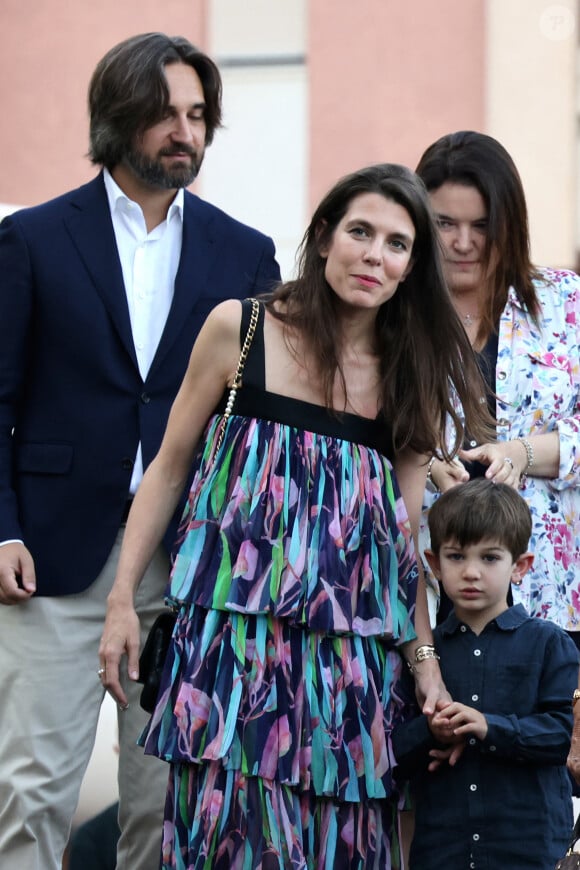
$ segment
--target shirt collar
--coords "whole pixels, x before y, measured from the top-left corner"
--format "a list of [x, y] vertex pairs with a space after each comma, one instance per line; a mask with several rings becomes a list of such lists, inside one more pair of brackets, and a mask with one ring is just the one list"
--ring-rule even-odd
[[[508, 608], [489, 624], [495, 624], [497, 628], [503, 631], [509, 631], [514, 630], [527, 620], [531, 618], [521, 603]], [[463, 624], [457, 617], [453, 610], [440, 626], [440, 632], [445, 635], [451, 635], [459, 631]]]
[[[115, 181], [107, 168], [103, 169], [103, 177], [111, 213], [115, 212], [116, 208], [119, 203], [131, 203], [135, 202], [126, 195]], [[180, 188], [177, 192], [168, 210], [167, 217], [167, 222], [174, 214], [178, 214], [181, 221], [183, 221], [184, 199], [184, 189]], [[138, 203], [133, 203], [136, 205], [140, 207]]]

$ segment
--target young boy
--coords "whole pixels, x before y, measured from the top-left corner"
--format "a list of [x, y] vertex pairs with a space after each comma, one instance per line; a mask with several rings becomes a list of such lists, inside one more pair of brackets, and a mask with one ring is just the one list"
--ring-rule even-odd
[[429, 511], [431, 549], [424, 554], [455, 608], [433, 635], [445, 682], [453, 701], [440, 707], [431, 718], [420, 714], [394, 729], [393, 747], [401, 775], [410, 777], [416, 809], [416, 826], [410, 854], [410, 870], [462, 870], [466, 868], [509, 868], [513, 870], [549, 870], [566, 851], [573, 823], [570, 781], [565, 767], [572, 729], [572, 697], [578, 681], [578, 655], [575, 645], [565, 632], [548, 621], [529, 617], [521, 605], [508, 607], [506, 598], [510, 583], [519, 584], [534, 560], [527, 550], [532, 523], [526, 503], [512, 487], [478, 479], [446, 491]]

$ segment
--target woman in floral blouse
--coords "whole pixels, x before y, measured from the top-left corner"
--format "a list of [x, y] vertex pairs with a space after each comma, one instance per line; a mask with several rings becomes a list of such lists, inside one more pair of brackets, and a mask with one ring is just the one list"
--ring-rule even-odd
[[522, 603], [530, 614], [549, 619], [568, 631], [580, 647], [580, 278], [572, 272], [536, 268], [530, 261], [527, 211], [521, 179], [510, 156], [494, 138], [475, 132], [459, 132], [444, 136], [427, 149], [416, 168], [429, 192], [444, 248], [446, 274], [455, 305], [478, 357], [489, 388], [488, 401], [497, 424], [497, 442], [481, 444], [469, 440], [452, 465], [433, 457], [429, 471], [431, 495], [479, 474], [520, 488], [534, 519], [531, 548], [535, 555], [533, 568], [513, 592], [514, 603]]

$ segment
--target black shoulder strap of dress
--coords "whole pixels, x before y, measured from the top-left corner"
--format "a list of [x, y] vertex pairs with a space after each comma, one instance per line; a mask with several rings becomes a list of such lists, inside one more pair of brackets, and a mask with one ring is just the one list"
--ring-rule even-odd
[[[259, 301], [259, 312], [258, 321], [254, 337], [245, 363], [242, 381], [245, 385], [249, 385], [264, 390], [265, 386], [265, 369], [264, 326], [265, 309], [263, 303]], [[242, 300], [242, 313], [240, 331], [240, 347], [247, 333], [252, 311], [252, 303], [251, 299]]]

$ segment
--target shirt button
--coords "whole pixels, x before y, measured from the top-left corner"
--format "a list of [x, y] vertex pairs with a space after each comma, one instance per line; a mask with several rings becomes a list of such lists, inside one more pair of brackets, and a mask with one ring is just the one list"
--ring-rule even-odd
[[496, 747], [495, 745], [491, 745], [489, 748], [490, 752], [494, 752], [496, 751]]
[[474, 870], [474, 869], [476, 866], [474, 862], [471, 862], [469, 866], [470, 868], [470, 870]]
[[147, 404], [151, 401], [151, 399], [149, 395], [145, 392], [143, 392], [140, 397], [142, 402], [142, 403]]
[[506, 373], [503, 371], [499, 371], [498, 373], [497, 371], [496, 377], [501, 380], [504, 380], [506, 377]]
[[480, 839], [480, 835], [476, 833], [472, 836], [473, 841], [477, 842]]
[[471, 744], [472, 746], [476, 744], [476, 739], [474, 738], [470, 738], [468, 742], [470, 746]]
[[477, 785], [475, 784], [471, 784], [470, 787], [470, 791], [475, 792], [477, 789]]
[[461, 625], [460, 630], [462, 632], [466, 632], [467, 630], [466, 626], [465, 625]]
[[469, 445], [470, 443], [470, 447], [476, 447], [477, 445], [477, 441], [475, 440], [470, 440]]
[[481, 650], [477, 649], [476, 648], [473, 652], [474, 656], [479, 657], [481, 654]]

